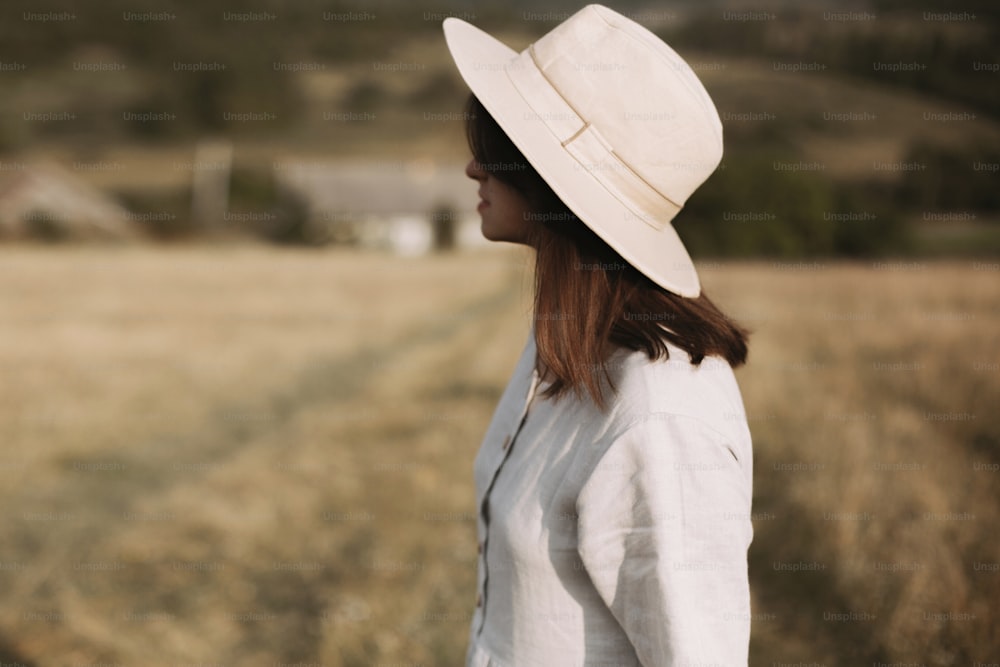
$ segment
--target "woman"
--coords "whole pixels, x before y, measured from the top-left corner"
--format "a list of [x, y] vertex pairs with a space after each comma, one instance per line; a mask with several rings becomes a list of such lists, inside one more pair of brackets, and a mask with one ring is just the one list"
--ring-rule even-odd
[[721, 160], [721, 126], [717, 112], [694, 73], [677, 54], [641, 26], [604, 7], [591, 4], [519, 54], [465, 22], [448, 18], [444, 26], [450, 52], [473, 94], [468, 105], [468, 134], [473, 156], [466, 173], [479, 183], [481, 226], [487, 239], [527, 244], [536, 250], [534, 324], [519, 362], [495, 412], [475, 461], [479, 540], [478, 597], [470, 631], [467, 665], [561, 666], [566, 665], [746, 665], [750, 620], [746, 555], [751, 539], [752, 452], [745, 414], [732, 369], [746, 361], [746, 334], [703, 296], [693, 264], [669, 222]]

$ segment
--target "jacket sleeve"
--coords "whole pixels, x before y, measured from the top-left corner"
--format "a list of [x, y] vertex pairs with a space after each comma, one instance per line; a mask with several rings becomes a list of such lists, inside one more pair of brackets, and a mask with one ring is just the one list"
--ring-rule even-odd
[[610, 444], [581, 490], [577, 500], [579, 556], [596, 589], [625, 632], [644, 667], [692, 665], [747, 666], [750, 622], [747, 552], [752, 538], [751, 509], [752, 459], [749, 440], [736, 446], [705, 422], [685, 416], [657, 412], [630, 427]]

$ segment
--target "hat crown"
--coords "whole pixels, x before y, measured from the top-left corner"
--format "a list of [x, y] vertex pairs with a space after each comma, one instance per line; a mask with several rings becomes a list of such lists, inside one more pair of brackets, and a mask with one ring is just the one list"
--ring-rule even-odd
[[532, 58], [551, 86], [580, 117], [598, 131], [618, 158], [656, 191], [680, 207], [717, 167], [723, 152], [722, 125], [714, 104], [692, 68], [672, 49], [643, 26], [600, 5], [588, 5], [535, 42], [530, 48]]
[[688, 198], [717, 167], [722, 155], [722, 126], [713, 102], [689, 65], [649, 30], [602, 5], [589, 5], [564, 21], [519, 54], [495, 38], [460, 19], [448, 18], [443, 23], [447, 43], [461, 75], [485, 108], [565, 206], [625, 260], [663, 288], [685, 297], [697, 297], [701, 286], [693, 263], [671, 222]]

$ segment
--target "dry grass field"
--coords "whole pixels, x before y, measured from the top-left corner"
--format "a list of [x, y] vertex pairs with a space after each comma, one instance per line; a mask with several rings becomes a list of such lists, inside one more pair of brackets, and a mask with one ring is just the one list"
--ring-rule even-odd
[[[231, 248], [0, 248], [0, 430], [0, 663], [45, 666], [78, 665], [455, 665], [461, 662], [474, 595], [475, 541], [470, 464], [531, 323], [528, 254], [512, 248], [413, 260], [338, 251], [293, 252], [247, 246]], [[864, 665], [886, 663], [957, 665], [1000, 662], [1000, 536], [1000, 354], [1000, 264], [705, 264], [701, 270], [708, 293], [754, 330], [749, 367], [738, 371], [755, 439], [755, 539], [751, 555], [754, 608], [751, 664]]]

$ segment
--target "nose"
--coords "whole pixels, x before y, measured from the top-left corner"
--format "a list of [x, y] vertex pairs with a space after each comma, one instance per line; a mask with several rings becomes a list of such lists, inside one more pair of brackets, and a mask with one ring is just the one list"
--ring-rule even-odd
[[485, 180], [487, 173], [483, 171], [480, 164], [473, 158], [467, 164], [465, 168], [465, 174], [471, 179], [479, 181]]

